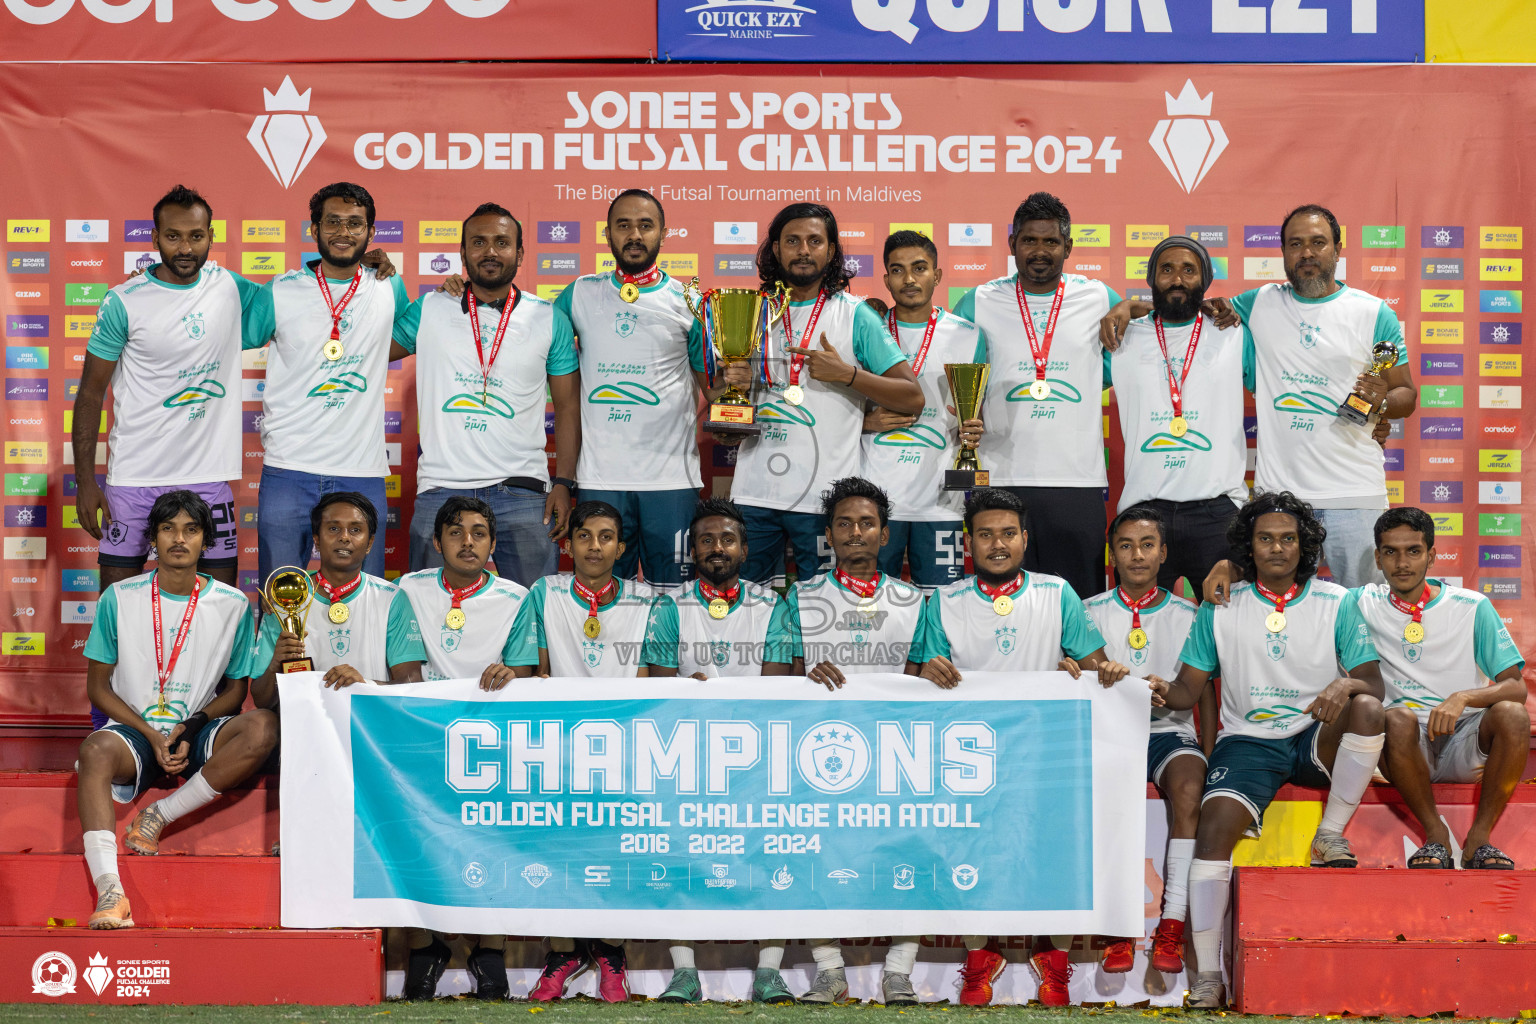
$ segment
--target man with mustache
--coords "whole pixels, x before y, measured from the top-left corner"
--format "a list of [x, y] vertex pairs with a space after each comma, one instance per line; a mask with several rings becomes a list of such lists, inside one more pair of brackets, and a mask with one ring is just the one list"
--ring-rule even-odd
[[[410, 565], [413, 571], [444, 564], [435, 541], [437, 511], [454, 496], [486, 502], [497, 526], [493, 556], [499, 575], [525, 588], [558, 567], [557, 541], [565, 535], [581, 439], [579, 370], [572, 326], [565, 313], [513, 284], [524, 254], [521, 224], [506, 208], [490, 202], [481, 204], [462, 222], [460, 259], [469, 282], [460, 298], [438, 290], [419, 297], [395, 326], [392, 358], [416, 353], [416, 390], [422, 451], [418, 464], [418, 491], [410, 527]], [[545, 387], [553, 404], [557, 470], [551, 487], [544, 425]]]

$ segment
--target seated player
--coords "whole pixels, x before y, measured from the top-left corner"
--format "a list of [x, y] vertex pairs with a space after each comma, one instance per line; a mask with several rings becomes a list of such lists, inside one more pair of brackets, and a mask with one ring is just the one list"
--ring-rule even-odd
[[1289, 492], [1257, 493], [1238, 512], [1229, 529], [1230, 558], [1246, 582], [1234, 585], [1226, 605], [1202, 604], [1181, 654], [1182, 666], [1172, 683], [1155, 682], [1154, 690], [1174, 711], [1194, 707], [1213, 675], [1221, 675], [1221, 733], [1211, 758], [1190, 873], [1190, 916], [1198, 967], [1190, 991], [1190, 1006], [1214, 1009], [1225, 1002], [1219, 955], [1221, 928], [1228, 904], [1232, 849], [1250, 825], [1258, 825], [1279, 787], [1288, 782], [1329, 789], [1329, 797], [1312, 846], [1313, 859], [1331, 867], [1353, 867], [1357, 863], [1343, 831], [1370, 782], [1383, 746], [1382, 682], [1376, 649], [1351, 593], [1330, 582], [1314, 578], [1326, 532], [1309, 505]]
[[[546, 576], [536, 580], [519, 609], [506, 662], [518, 677], [669, 677], [677, 675], [678, 610], [671, 598], [643, 582], [616, 579], [612, 569], [624, 549], [622, 516], [607, 502], [582, 501], [572, 509], [565, 546], [573, 561], [574, 573]], [[629, 995], [623, 939], [581, 941], [553, 936], [541, 976], [528, 997], [543, 1003], [561, 998], [568, 982], [595, 962], [599, 972], [599, 996], [606, 1002], [626, 1002]]]
[[[1120, 585], [1085, 602], [1086, 612], [1105, 639], [1107, 653], [1136, 675], [1151, 681], [1166, 681], [1178, 675], [1179, 658], [1196, 611], [1194, 604], [1156, 585], [1168, 552], [1162, 514], [1150, 506], [1131, 506], [1112, 520], [1108, 533], [1110, 554]], [[1182, 955], [1187, 907], [1187, 890], [1206, 767], [1206, 751], [1215, 741], [1217, 708], [1213, 691], [1208, 687], [1199, 700], [1201, 737], [1197, 737], [1192, 712], [1153, 707], [1146, 776], [1164, 796], [1169, 814], [1169, 837], [1165, 859], [1163, 908], [1152, 940], [1151, 965], [1160, 972], [1177, 974], [1185, 969]], [[1106, 973], [1128, 973], [1133, 967], [1135, 941], [1124, 937], [1108, 945], [1101, 966]]]
[[189, 490], [173, 490], [156, 497], [147, 517], [148, 540], [158, 558], [155, 571], [113, 583], [101, 595], [86, 647], [88, 697], [95, 711], [111, 720], [85, 738], [79, 750], [77, 795], [86, 864], [99, 898], [87, 925], [94, 930], [132, 927], [131, 907], [117, 872], [114, 802], [129, 804], [165, 774], [187, 780], [176, 791], [137, 813], [123, 840], [130, 851], [153, 856], [164, 827], [210, 802], [257, 770], [277, 744], [277, 717], [267, 710], [240, 715], [250, 673], [253, 626], [249, 602], [239, 590], [197, 572], [198, 562], [216, 536], [212, 514], [205, 501]]
[[[822, 496], [822, 514], [828, 522], [824, 533], [835, 558], [833, 571], [795, 584], [789, 592], [790, 632], [795, 651], [792, 673], [806, 676], [832, 690], [842, 687], [850, 674], [879, 673], [916, 674], [923, 636], [922, 593], [918, 588], [878, 571], [880, 550], [889, 539], [890, 502], [884, 490], [860, 477], [837, 479]], [[844, 960], [838, 940], [817, 940], [811, 949], [817, 966], [816, 980], [799, 1001], [817, 1005], [846, 1000], [848, 990]], [[910, 978], [919, 946], [919, 936], [896, 936], [888, 950], [882, 975], [882, 996], [886, 1005], [913, 1005], [917, 1002]]]
[[[698, 579], [673, 594], [679, 621], [678, 675], [700, 680], [734, 676], [787, 675], [794, 655], [788, 638], [787, 603], [772, 589], [740, 578], [740, 569], [747, 555], [744, 518], [738, 507], [727, 499], [711, 498], [697, 503], [689, 527], [689, 546]], [[784, 949], [783, 942], [762, 941], [753, 983], [753, 1002], [793, 1003], [780, 971]], [[674, 973], [659, 1001], [692, 1003], [703, 998], [692, 943], [678, 942], [670, 945]]]
[[1384, 512], [1375, 523], [1376, 562], [1387, 581], [1358, 589], [1358, 607], [1380, 655], [1387, 696], [1384, 775], [1396, 786], [1424, 829], [1425, 842], [1409, 859], [1409, 868], [1452, 868], [1450, 833], [1436, 806], [1431, 783], [1481, 783], [1478, 806], [1462, 846], [1462, 867], [1513, 870], [1514, 861], [1490, 842], [1491, 833], [1522, 776], [1529, 746], [1530, 724], [1522, 675], [1524, 661], [1491, 603], [1481, 594], [1426, 577], [1436, 559], [1433, 518], [1419, 508], [1401, 507]]
[[[482, 690], [501, 690], [514, 674], [503, 662], [509, 652], [513, 625], [527, 590], [515, 582], [489, 573], [485, 568], [497, 545], [497, 517], [489, 504], [478, 498], [452, 494], [437, 508], [431, 542], [442, 565], [401, 576], [393, 597], [390, 616], [426, 624], [420, 633], [426, 657], [424, 676], [429, 679], [479, 678]], [[404, 990], [405, 999], [432, 999], [451, 955], [443, 937], [426, 929], [413, 928], [408, 931], [409, 950]], [[465, 962], [476, 983], [476, 997], [491, 1001], [505, 1000], [510, 995], [505, 962], [505, 936], [480, 935]]]
[[324, 676], [325, 685], [339, 688], [362, 682], [398, 683], [419, 681], [426, 656], [418, 624], [407, 605], [395, 606], [396, 585], [361, 570], [377, 537], [378, 513], [370, 500], [358, 492], [333, 492], [322, 495], [311, 511], [311, 529], [321, 568], [312, 574], [314, 598], [304, 611], [305, 640], [283, 628], [276, 614], [263, 615], [253, 664], [262, 670], [251, 682], [252, 699], [258, 707], [278, 709], [277, 673], [283, 662], [309, 657]]
[[[1023, 502], [1011, 492], [990, 487], [973, 490], [965, 509], [966, 546], [975, 566], [975, 577], [962, 579], [936, 591], [927, 601], [921, 675], [945, 690], [959, 685], [963, 671], [1068, 671], [1076, 678], [1087, 668], [1107, 687], [1129, 675], [1127, 667], [1107, 657], [1104, 640], [1070, 585], [1060, 577], [1022, 571], [1028, 540]], [[1067, 950], [1072, 936], [1056, 936], [1037, 942], [1029, 964], [1039, 983], [1038, 998], [1046, 1006], [1068, 1006], [1071, 970]], [[988, 1005], [992, 1000], [992, 985], [1006, 967], [1006, 961], [981, 935], [966, 935], [967, 958], [961, 973], [960, 1005]]]

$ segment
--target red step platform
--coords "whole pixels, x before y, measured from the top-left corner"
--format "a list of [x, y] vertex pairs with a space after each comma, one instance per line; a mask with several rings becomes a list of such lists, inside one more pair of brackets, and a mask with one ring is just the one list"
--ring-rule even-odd
[[1448, 1012], [1464, 1017], [1512, 1017], [1536, 1007], [1536, 940], [1536, 873], [1527, 872], [1241, 867], [1236, 872], [1233, 926], [1232, 1007], [1240, 1012], [1290, 1015], [1351, 1013], [1361, 1015], [1420, 1016]]
[[[119, 872], [131, 904], [134, 919], [140, 928], [274, 928], [280, 927], [280, 862], [274, 857], [135, 856], [119, 854]], [[0, 854], [0, 927], [44, 927], [50, 921], [74, 920], [82, 924], [94, 908], [95, 896], [82, 855], [74, 854], [6, 854]]]

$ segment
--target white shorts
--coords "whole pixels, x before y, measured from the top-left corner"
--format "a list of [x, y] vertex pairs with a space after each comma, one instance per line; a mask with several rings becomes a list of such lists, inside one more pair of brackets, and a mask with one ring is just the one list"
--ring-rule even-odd
[[1421, 721], [1419, 735], [1419, 747], [1430, 769], [1431, 783], [1476, 783], [1481, 781], [1487, 756], [1479, 747], [1479, 728], [1484, 709], [1475, 709], [1464, 713], [1459, 717], [1451, 734], [1441, 736], [1432, 741], [1428, 739], [1427, 726]]

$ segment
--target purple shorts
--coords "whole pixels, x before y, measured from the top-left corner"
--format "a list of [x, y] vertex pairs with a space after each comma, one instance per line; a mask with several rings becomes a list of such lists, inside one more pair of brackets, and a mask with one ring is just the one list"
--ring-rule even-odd
[[233, 495], [228, 482], [175, 486], [142, 487], [106, 485], [104, 491], [113, 519], [99, 544], [98, 565], [141, 568], [154, 547], [146, 534], [149, 514], [156, 498], [165, 493], [180, 489], [190, 490], [209, 504], [214, 525], [214, 537], [199, 563], [205, 566], [223, 567], [237, 565], [239, 552]]

